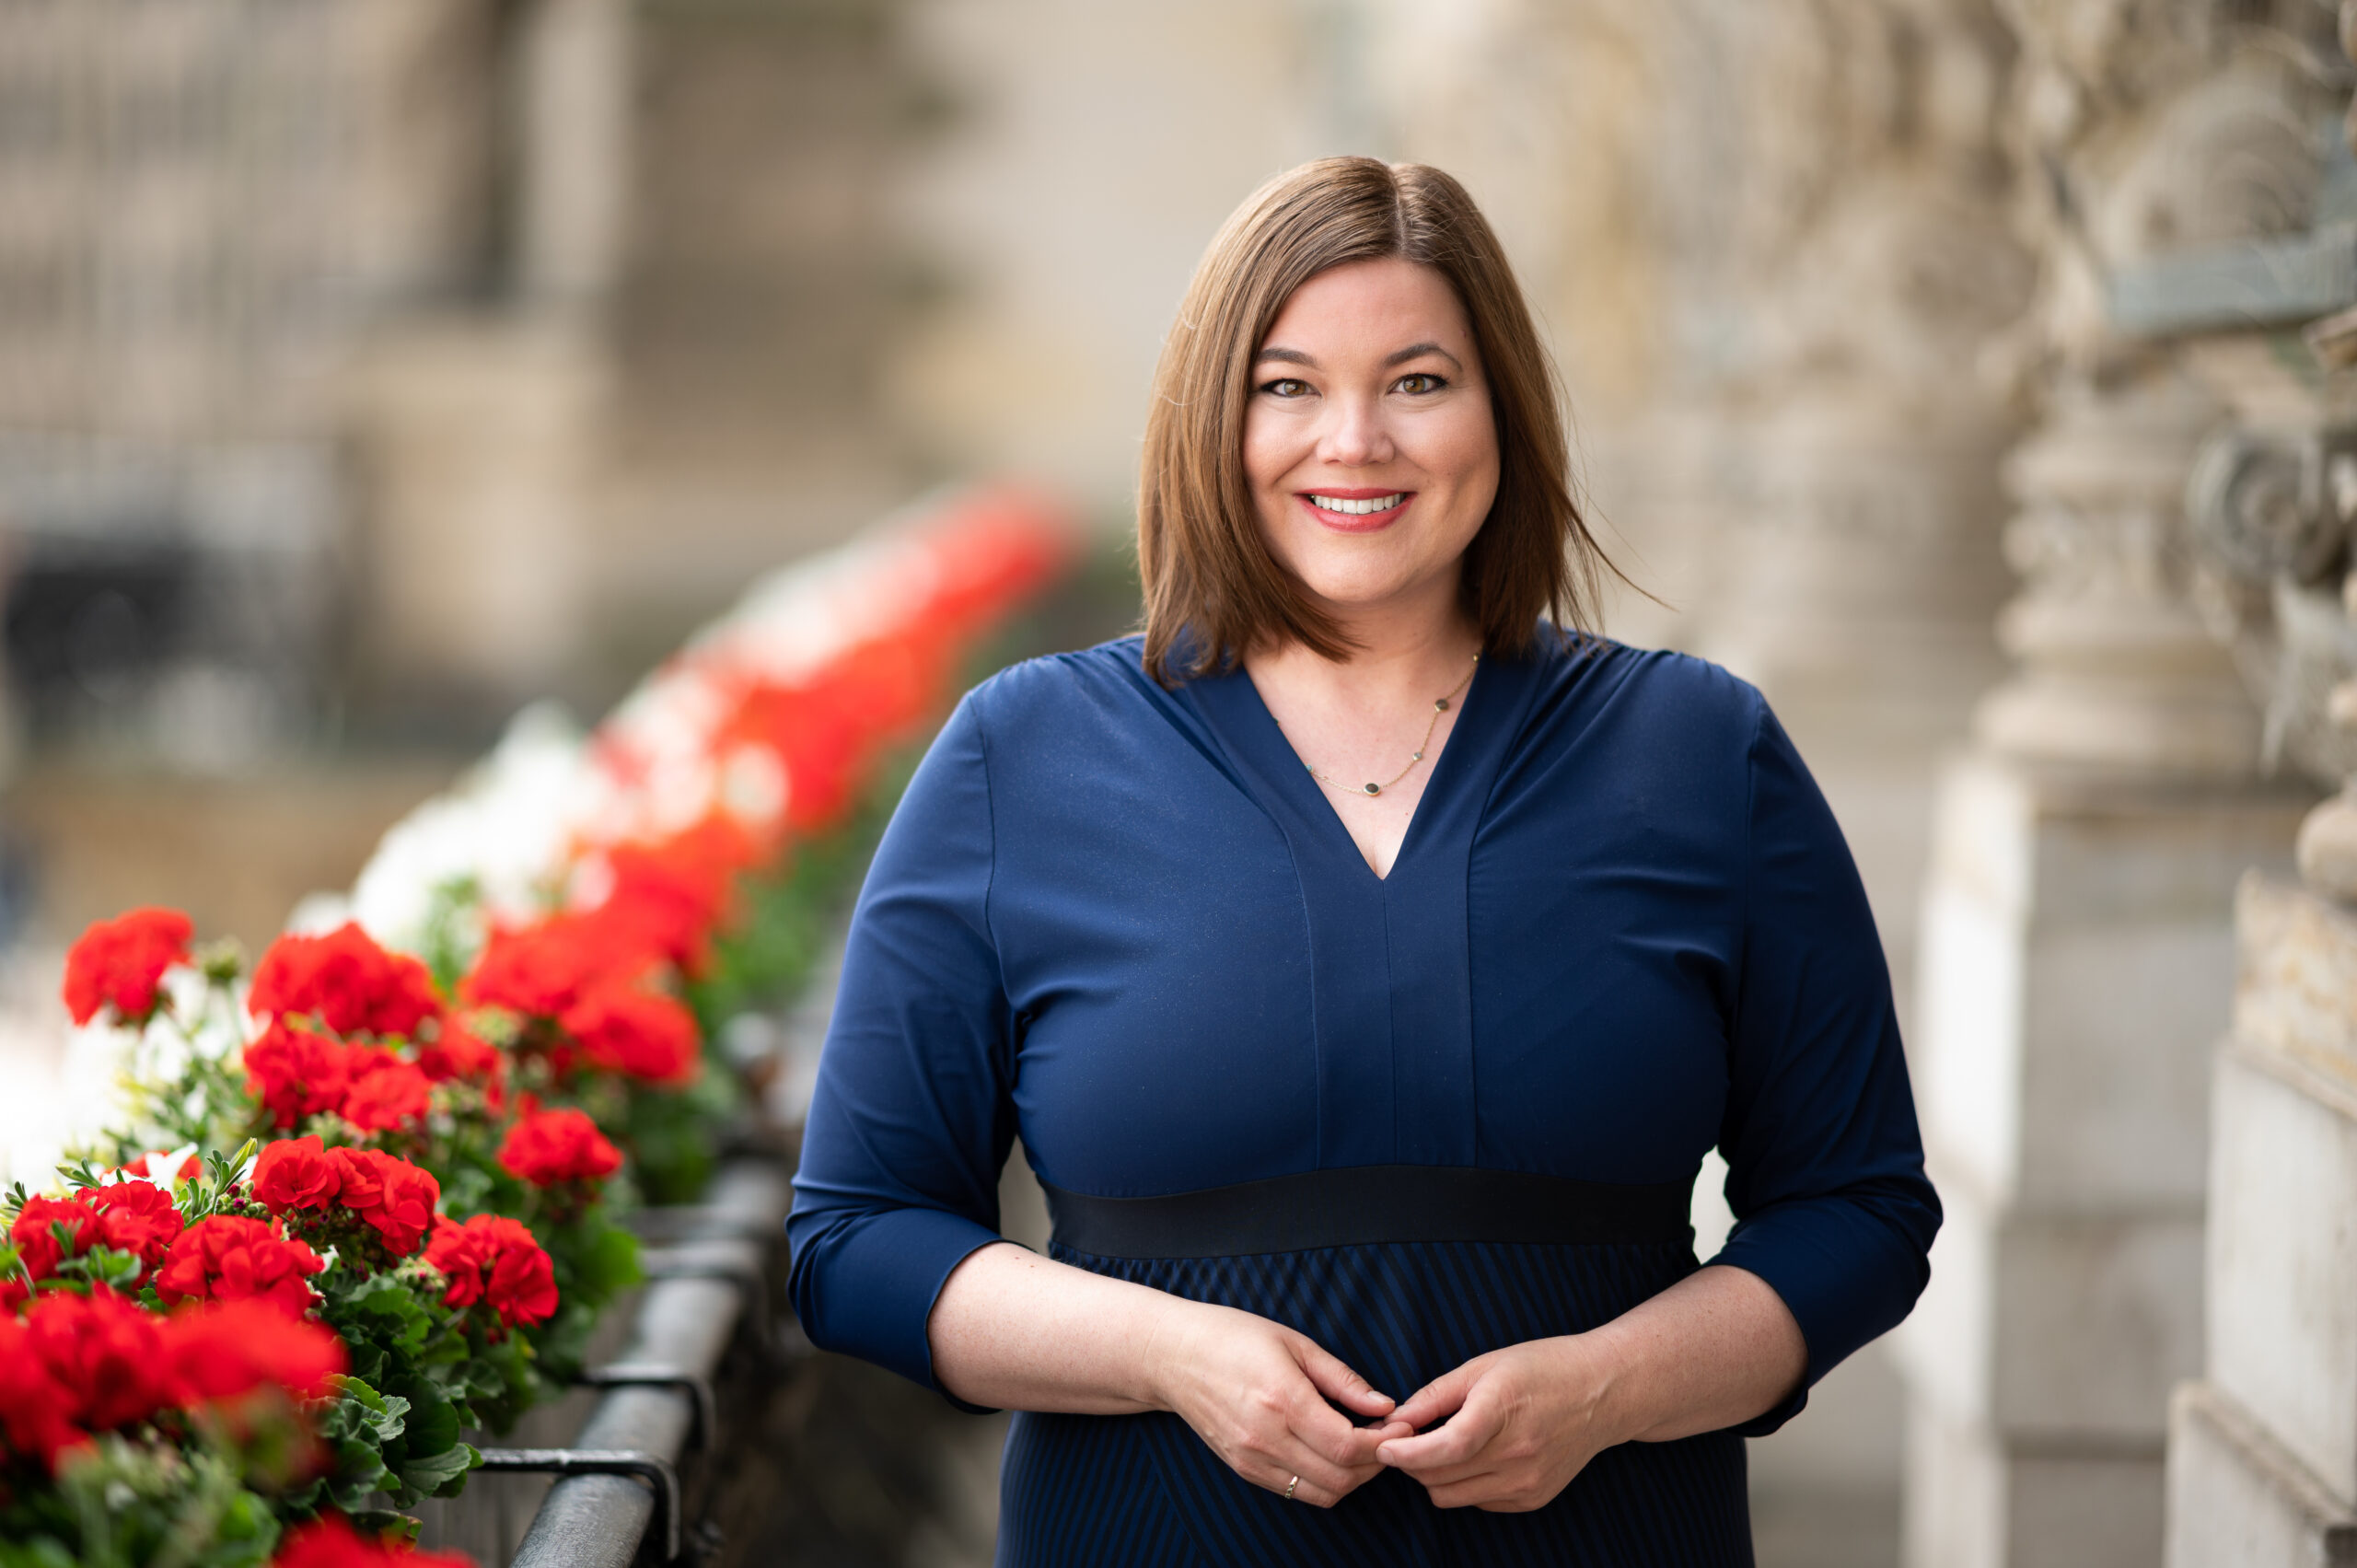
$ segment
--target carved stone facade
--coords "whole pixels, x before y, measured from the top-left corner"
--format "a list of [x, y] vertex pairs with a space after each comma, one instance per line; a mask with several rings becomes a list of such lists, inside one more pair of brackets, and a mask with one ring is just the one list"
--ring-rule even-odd
[[[2216, 1061], [2209, 1191], [2208, 1319], [2201, 1376], [2178, 1388], [2170, 1413], [2167, 1560], [2172, 1568], [2216, 1568], [2246, 1562], [2357, 1562], [2357, 575], [2351, 550], [2357, 503], [2357, 380], [2349, 346], [2357, 288], [2344, 285], [2325, 319], [2300, 321], [2317, 301], [2289, 297], [2240, 333], [2210, 333], [2189, 343], [2186, 356], [2231, 412], [2206, 448], [2192, 498], [2203, 539], [2210, 608], [2268, 711], [2270, 749], [2340, 791], [2310, 812], [2297, 836], [2298, 881], [2251, 874], [2237, 898], [2239, 968], [2232, 1028]], [[2331, 144], [2305, 239], [2346, 248], [2357, 213], [2347, 147]], [[2340, 6], [2342, 43], [2357, 55], [2357, 3]], [[2298, 238], [2268, 256], [2281, 273], [2295, 271]]]
[[2329, 18], [2314, 6], [2025, 3], [2006, 7], [2020, 52], [2008, 126], [2042, 290], [2013, 344], [2038, 419], [2003, 470], [2014, 507], [2003, 540], [2024, 584], [1997, 623], [2014, 671], [1979, 704], [1973, 749], [1944, 779], [1927, 894], [1917, 1047], [1927, 1141], [1948, 1212], [1925, 1302], [1898, 1337], [1910, 1388], [1908, 1562], [1919, 1568], [2007, 1563], [2149, 1563], [2161, 1554], [2165, 1392], [2200, 1356], [2207, 1059], [2227, 1014], [2234, 886], [2248, 865], [2282, 864], [2304, 800], [2261, 775], [2262, 717], [2201, 619], [2184, 494], [2220, 402], [2175, 350], [2123, 331], [2117, 282], [2159, 252], [2266, 239], [2306, 226], [2318, 183], [2315, 119], [2332, 100]]

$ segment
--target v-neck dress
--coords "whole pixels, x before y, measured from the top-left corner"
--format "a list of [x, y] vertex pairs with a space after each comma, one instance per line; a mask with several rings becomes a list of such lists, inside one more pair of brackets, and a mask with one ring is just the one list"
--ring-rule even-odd
[[[1736, 1228], [1716, 1260], [1760, 1276], [1791, 1309], [1808, 1344], [1808, 1382], [1905, 1316], [1924, 1283], [1939, 1205], [1927, 1179], [1883, 954], [1851, 856], [1823, 799], [1759, 692], [1702, 660], [1548, 632], [1527, 657], [1483, 659], [1387, 877], [1376, 877], [1242, 672], [1162, 689], [1144, 673], [1136, 638], [1012, 667], [968, 695], [927, 754], [882, 842], [857, 905], [796, 1179], [791, 1293], [809, 1338], [935, 1387], [925, 1330], [933, 1301], [958, 1261], [998, 1237], [997, 1180], [1017, 1135], [1057, 1208], [1053, 1256], [1069, 1264], [1290, 1324], [1397, 1398], [1490, 1349], [1600, 1326], [1696, 1270], [1685, 1203], [1706, 1150], [1724, 1151]], [[1524, 1515], [1436, 1509], [1410, 1477], [1387, 1471], [1325, 1511], [1243, 1482], [1175, 1415], [1016, 1414], [1003, 1465], [1001, 1564], [1749, 1563], [1742, 1435], [1771, 1430], [1800, 1407], [1800, 1395], [1743, 1429], [1605, 1450], [1549, 1506]], [[1449, 1227], [1446, 1194], [1466, 1185], [1587, 1194], [1613, 1213], [1676, 1203], [1668, 1230]], [[1139, 1249], [1102, 1215], [1180, 1210], [1236, 1235]], [[1256, 1200], [1316, 1188], [1362, 1195], [1295, 1234], [1302, 1205]]]

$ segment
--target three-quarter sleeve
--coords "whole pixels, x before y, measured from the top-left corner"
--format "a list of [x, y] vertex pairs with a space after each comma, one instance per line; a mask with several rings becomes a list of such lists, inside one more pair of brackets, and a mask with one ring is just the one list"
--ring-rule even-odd
[[851, 922], [841, 981], [808, 1117], [788, 1230], [792, 1249], [790, 1292], [806, 1332], [816, 1345], [870, 1360], [935, 1388], [926, 1328], [932, 1307], [952, 1270], [975, 1249], [998, 1238], [997, 1182], [1014, 1139], [1010, 1015], [988, 921], [994, 832], [978, 691], [960, 704], [922, 762], [881, 841]]
[[[1747, 882], [1730, 1058], [1730, 1093], [1719, 1144], [1728, 1162], [1727, 1198], [1737, 1223], [1716, 1261], [1743, 1268], [1769, 1283], [1794, 1315], [1808, 1347], [1807, 1388], [1845, 1356], [1903, 1319], [1928, 1280], [1928, 1250], [1942, 1216], [1924, 1164], [1886, 961], [1862, 883], [1832, 814], [1782, 729], [1762, 702], [1750, 742]], [[1799, 1409], [1799, 1395], [1743, 1430], [1768, 1431]]]

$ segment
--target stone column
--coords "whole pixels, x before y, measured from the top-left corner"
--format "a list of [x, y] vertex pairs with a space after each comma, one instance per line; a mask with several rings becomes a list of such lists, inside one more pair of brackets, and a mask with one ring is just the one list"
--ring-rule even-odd
[[2009, 587], [1995, 537], [1997, 461], [2019, 428], [2003, 380], [1983, 351], [2031, 302], [2031, 260], [2006, 226], [2010, 172], [1998, 145], [2011, 41], [1982, 0], [1846, 0], [1720, 7], [1728, 56], [1741, 62], [1741, 177], [1716, 193], [1734, 250], [1724, 273], [1740, 325], [1715, 391], [1734, 453], [1732, 483], [1721, 497], [1721, 575], [1701, 608], [1697, 649], [1762, 686], [1810, 762], [1859, 858], [1904, 1008], [1910, 1009], [1914, 930], [1936, 760], [1963, 739], [1972, 702], [2003, 670], [1990, 624]]
[[[1722, 452], [1712, 580], [1695, 611], [1691, 646], [1760, 686], [1802, 749], [1856, 856], [1886, 947], [1903, 1018], [1914, 1015], [1916, 927], [1938, 761], [1963, 742], [1973, 701], [2003, 670], [1991, 623], [2009, 587], [1996, 536], [1998, 461], [2019, 428], [2003, 376], [1988, 374], [1983, 347], [2028, 308], [2035, 274], [2006, 222], [2009, 170], [1997, 147], [2009, 40], [1980, 0], [1845, 0], [1713, 6], [1737, 90], [1736, 177], [1698, 199], [1718, 207], [1720, 307], [1736, 322], [1708, 380]], [[1873, 1527], [1887, 1562], [1898, 1529], [1903, 1390], [1887, 1344], [1869, 1346], [1820, 1386], [1801, 1420], [1753, 1450], [1753, 1493], [1768, 1536], [1793, 1534], [1795, 1519], [1840, 1508], [1852, 1535]]]
[[[2253, 871], [2238, 895], [2239, 973], [2231, 1030], [2215, 1063], [2209, 1188], [2208, 1312], [2204, 1376], [2178, 1386], [2169, 1414], [2166, 1562], [2170, 1568], [2235, 1568], [2246, 1563], [2357, 1563], [2357, 789], [2347, 789], [2312, 812], [2299, 832], [2299, 884]], [[2342, 678], [2332, 696], [2332, 717], [2347, 741], [2357, 743], [2356, 573], [2338, 597]]]
[[[2349, 570], [2357, 484], [2357, 318], [2345, 311], [2308, 329], [2314, 360], [2286, 333], [2243, 335], [2205, 343], [2193, 360], [2232, 402], [2235, 420], [2210, 442], [2193, 495], [2212, 575], [2212, 605], [2269, 706], [2270, 749], [2342, 789], [2309, 814], [2298, 833], [2298, 883], [2252, 873], [2236, 900], [2239, 965], [2232, 1026], [2214, 1064], [2206, 1274], [2208, 1312], [2203, 1376], [2178, 1387], [2169, 1414], [2166, 1562], [2173, 1568], [2227, 1568], [2231, 1563], [2357, 1563], [2357, 571]], [[2357, 45], [2357, 0], [2343, 0], [2343, 45]]]
[[1923, 908], [1915, 1058], [1927, 1145], [1947, 1213], [1926, 1298], [1898, 1338], [1910, 1398], [1906, 1556], [1910, 1568], [2153, 1563], [2161, 1554], [2166, 1391], [2200, 1360], [2208, 1050], [2225, 1022], [2235, 884], [2247, 865], [2284, 862], [2305, 796], [2261, 778], [2261, 718], [2196, 612], [2183, 494], [2218, 403], [2167, 352], [2126, 341], [2105, 310], [2104, 280], [2148, 250], [2305, 226], [2305, 210], [2242, 202], [2248, 170], [2291, 192], [2315, 177], [2303, 76], [2271, 67], [2315, 41], [2228, 25], [2227, 7], [2025, 3], [2008, 7], [2023, 48], [2012, 121], [2045, 279], [2021, 348], [2038, 374], [2038, 424], [2002, 470], [2015, 509], [2003, 540], [2024, 585], [1997, 622], [2015, 671], [1978, 706], [1971, 747], [1941, 778]]

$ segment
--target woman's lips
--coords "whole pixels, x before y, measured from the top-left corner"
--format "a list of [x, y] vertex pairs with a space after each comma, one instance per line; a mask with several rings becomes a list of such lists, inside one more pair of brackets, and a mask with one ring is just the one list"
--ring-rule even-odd
[[1414, 497], [1415, 492], [1363, 488], [1343, 488], [1295, 493], [1298, 501], [1319, 525], [1339, 532], [1358, 533], [1376, 531], [1399, 519]]

